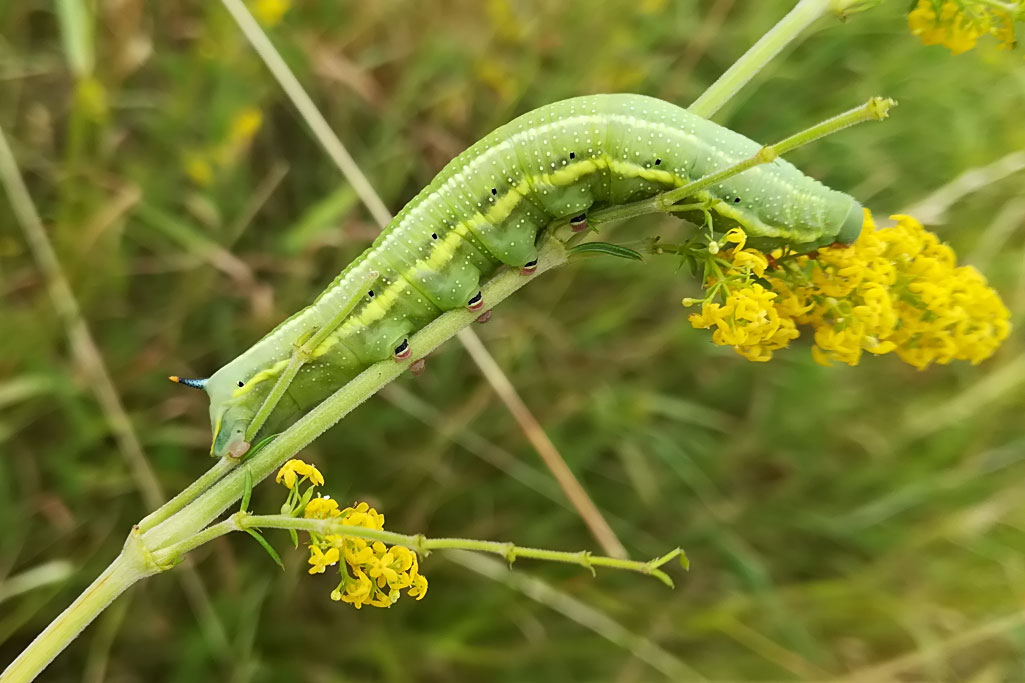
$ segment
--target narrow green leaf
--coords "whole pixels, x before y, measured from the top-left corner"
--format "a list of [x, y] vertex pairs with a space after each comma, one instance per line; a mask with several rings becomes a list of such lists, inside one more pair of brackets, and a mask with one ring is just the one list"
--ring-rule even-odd
[[310, 486], [304, 493], [295, 507], [292, 514], [296, 517], [301, 515], [312, 498], [314, 491], [314, 487]]
[[693, 277], [697, 277], [699, 274], [699, 264], [697, 260], [693, 254], [688, 253], [684, 257], [685, 262], [689, 268], [690, 272]]
[[245, 531], [257, 541], [270, 556], [277, 565], [283, 570], [284, 568], [283, 562], [278, 554], [264, 537], [258, 532], [252, 529], [245, 529]]
[[297, 549], [299, 545], [299, 541], [297, 533], [294, 529], [288, 529], [289, 533], [293, 546], [293, 547]]
[[253, 485], [251, 470], [246, 465], [244, 472], [245, 476], [244, 481], [244, 490], [240, 506], [240, 512], [244, 513], [248, 511]]
[[247, 452], [244, 459], [248, 461], [280, 434], [280, 432], [265, 437]]
[[568, 250], [571, 257], [583, 255], [600, 254], [613, 256], [630, 260], [643, 261], [642, 255], [638, 252], [632, 249], [619, 245], [603, 242], [587, 242], [573, 247]]

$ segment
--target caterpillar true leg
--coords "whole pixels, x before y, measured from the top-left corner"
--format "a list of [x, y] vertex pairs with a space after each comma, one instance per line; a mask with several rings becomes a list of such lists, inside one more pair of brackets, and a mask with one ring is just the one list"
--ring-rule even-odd
[[425, 372], [426, 362], [424, 358], [420, 358], [410, 364], [409, 371], [415, 376], [420, 376]]

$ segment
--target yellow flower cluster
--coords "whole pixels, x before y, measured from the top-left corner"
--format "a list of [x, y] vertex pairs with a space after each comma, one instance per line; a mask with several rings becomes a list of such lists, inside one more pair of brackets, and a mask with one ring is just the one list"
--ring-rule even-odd
[[726, 297], [724, 304], [710, 303], [703, 306], [700, 313], [693, 314], [688, 318], [695, 328], [715, 328], [712, 339], [716, 344], [733, 347], [739, 354], [752, 361], [763, 362], [771, 359], [773, 351], [787, 346], [790, 340], [797, 338], [799, 334], [792, 319], [781, 317], [773, 301], [778, 295], [774, 292], [766, 289], [759, 283], [733, 289]]
[[981, 36], [989, 34], [997, 38], [1002, 48], [1011, 49], [1015, 45], [1014, 24], [1016, 16], [1025, 12], [1025, 3], [1020, 0], [1010, 0], [1006, 2], [994, 2], [975, 0], [919, 0], [908, 16], [908, 25], [911, 33], [919, 38], [924, 45], [943, 45], [956, 55], [972, 49]]
[[[998, 295], [972, 266], [957, 267], [955, 253], [909, 216], [893, 216], [898, 225], [878, 231], [867, 210], [862, 233], [853, 245], [832, 245], [810, 255], [784, 257], [780, 252], [771, 255], [775, 267], [769, 269], [769, 259], [754, 250], [744, 249], [744, 240], [735, 228], [725, 238], [737, 246], [721, 255], [730, 259], [728, 269], [709, 281], [710, 295], [702, 301], [702, 312], [690, 315], [691, 324], [699, 328], [715, 327], [714, 343], [731, 346], [741, 355], [753, 361], [765, 361], [799, 335], [798, 325], [810, 326], [814, 332], [813, 358], [826, 366], [835, 361], [856, 365], [865, 351], [874, 354], [894, 353], [918, 369], [962, 359], [976, 364], [990, 356], [1010, 332], [1009, 313]], [[713, 301], [721, 290], [726, 297], [723, 305]]]
[[[389, 546], [381, 541], [341, 534], [320, 534], [310, 531], [309, 574], [324, 573], [328, 567], [337, 566], [342, 579], [331, 595], [332, 600], [350, 603], [358, 609], [365, 605], [388, 608], [398, 600], [403, 590], [419, 601], [427, 593], [428, 581], [420, 572], [416, 553], [403, 546]], [[289, 489], [288, 498], [282, 508], [282, 513], [317, 520], [335, 519], [344, 526], [384, 532], [385, 517], [365, 502], [341, 510], [334, 499], [321, 496], [313, 497], [314, 488], [324, 484], [324, 478], [317, 468], [300, 460], [291, 459], [278, 470], [276, 481]], [[307, 480], [312, 484], [304, 491], [300, 491], [301, 484]]]
[[751, 361], [764, 362], [771, 359], [773, 351], [787, 346], [791, 340], [799, 336], [793, 319], [781, 314], [774, 301], [779, 295], [756, 282], [752, 282], [752, 277], [763, 277], [768, 264], [766, 256], [758, 251], [744, 248], [747, 236], [740, 229], [734, 228], [727, 233], [725, 241], [737, 244], [732, 253], [732, 262], [724, 278], [717, 283], [725, 293], [725, 302], [720, 304], [707, 299], [699, 313], [692, 314], [688, 319], [695, 328], [714, 328], [713, 340], [716, 344], [733, 347], [739, 354]]
[[[350, 603], [358, 609], [365, 604], [377, 607], [389, 607], [399, 599], [401, 590], [407, 590], [407, 594], [419, 600], [425, 595], [428, 586], [426, 578], [420, 574], [416, 553], [403, 546], [389, 547], [382, 542], [335, 534], [330, 534], [310, 544], [309, 574], [323, 573], [326, 567], [336, 565], [344, 558], [344, 565], [340, 566], [342, 580], [331, 594], [332, 600]], [[313, 498], [307, 505], [304, 512], [306, 518], [325, 519], [337, 517], [343, 525], [383, 531], [384, 516], [364, 502], [339, 511], [337, 502], [328, 498]]]

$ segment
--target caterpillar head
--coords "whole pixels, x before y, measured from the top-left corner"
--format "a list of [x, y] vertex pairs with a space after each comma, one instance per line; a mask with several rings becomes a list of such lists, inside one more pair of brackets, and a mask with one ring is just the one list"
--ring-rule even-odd
[[221, 457], [241, 458], [250, 448], [250, 444], [246, 438], [246, 433], [260, 404], [260, 398], [253, 395], [258, 392], [243, 391], [245, 382], [238, 378], [249, 374], [239, 372], [230, 364], [213, 375], [204, 387], [210, 398], [210, 406], [209, 410], [213, 435], [210, 455]]
[[857, 240], [861, 233], [865, 219], [865, 211], [861, 204], [855, 200], [851, 199], [850, 207], [845, 217], [835, 238], [835, 241], [845, 244], [850, 244]]
[[250, 444], [244, 436], [255, 414], [247, 401], [241, 401], [232, 395], [231, 387], [223, 387], [216, 375], [207, 379], [192, 379], [169, 376], [172, 381], [190, 387], [207, 391], [211, 399], [210, 414], [213, 433], [211, 455], [222, 457], [240, 458], [249, 450]]
[[212, 401], [211, 406], [211, 421], [213, 428], [213, 438], [211, 448], [211, 455], [218, 457], [230, 457], [236, 459], [241, 458], [249, 449], [251, 445], [246, 439], [246, 432], [256, 412], [245, 406], [230, 402], [218, 405]]

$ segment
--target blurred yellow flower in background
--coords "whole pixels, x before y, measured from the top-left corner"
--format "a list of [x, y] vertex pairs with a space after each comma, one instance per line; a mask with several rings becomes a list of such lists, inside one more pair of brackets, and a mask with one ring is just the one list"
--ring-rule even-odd
[[280, 22], [284, 15], [290, 9], [291, 3], [287, 0], [255, 0], [251, 6], [251, 10], [254, 16], [263, 26], [270, 27], [274, 26]]
[[980, 37], [989, 34], [1000, 40], [1000, 47], [1010, 49], [1015, 45], [1014, 22], [1023, 12], [1025, 5], [1021, 0], [1014, 2], [1004, 2], [972, 0], [919, 0], [908, 16], [908, 25], [911, 33], [919, 38], [924, 45], [944, 45], [956, 56], [975, 47]]
[[193, 182], [204, 187], [212, 184], [215, 179], [217, 171], [227, 169], [235, 165], [249, 147], [253, 139], [262, 126], [263, 116], [261, 110], [253, 106], [244, 106], [233, 115], [227, 125], [221, 139], [205, 146], [189, 150], [184, 154], [183, 166], [186, 173]]

